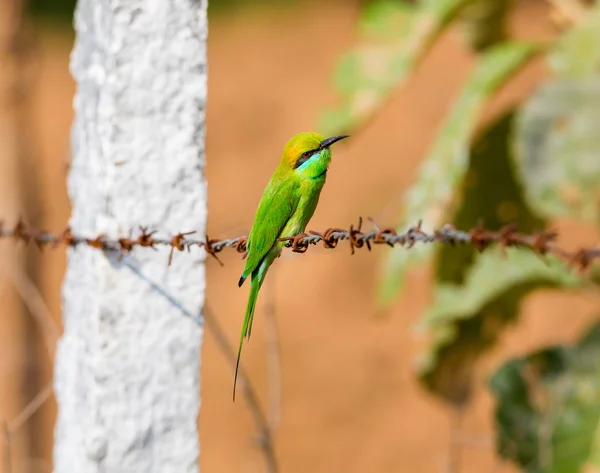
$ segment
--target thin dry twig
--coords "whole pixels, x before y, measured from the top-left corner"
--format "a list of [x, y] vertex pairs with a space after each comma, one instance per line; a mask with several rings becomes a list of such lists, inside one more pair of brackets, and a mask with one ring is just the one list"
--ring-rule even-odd
[[11, 264], [7, 272], [7, 275], [20, 295], [24, 303], [39, 327], [42, 333], [49, 356], [50, 360], [54, 360], [54, 351], [60, 335], [60, 330], [43, 298], [35, 284], [31, 280], [27, 273], [17, 264]]
[[[268, 412], [271, 435], [274, 435], [279, 423], [281, 414], [282, 392], [281, 349], [278, 334], [278, 330], [276, 312], [276, 292], [275, 283], [277, 278], [272, 275], [266, 296], [265, 313], [265, 327], [266, 333], [267, 355], [269, 392], [268, 399]], [[273, 272], [276, 268], [271, 269]]]
[[[263, 453], [265, 460], [268, 473], [278, 473], [278, 468], [274, 450], [272, 435], [268, 420], [264, 413], [259, 401], [257, 393], [250, 381], [250, 379], [241, 363], [238, 370], [238, 376], [243, 392], [248, 407], [253, 416], [258, 434], [258, 443]], [[236, 364], [236, 355], [217, 319], [206, 303], [203, 312], [206, 325], [214, 337], [221, 351], [227, 359], [233, 370]]]
[[3, 422], [3, 436], [4, 458], [4, 469], [5, 473], [12, 473], [12, 439], [47, 400], [51, 398], [53, 393], [52, 383], [50, 382], [39, 392], [34, 397], [15, 418], [11, 423]]
[[5, 473], [12, 473], [12, 458], [11, 439], [9, 429], [6, 423], [7, 422], [3, 422], [3, 435], [4, 457], [4, 469]]
[[53, 387], [52, 382], [50, 382], [41, 389], [38, 393], [25, 407], [8, 426], [7, 430], [11, 437], [18, 432], [27, 422], [40, 408], [44, 403], [52, 397], [53, 393]]
[[[162, 286], [151, 279], [134, 266], [125, 261], [124, 265], [164, 297], [185, 316], [189, 318], [196, 324], [201, 327], [205, 326], [214, 337], [221, 352], [225, 356], [233, 371], [236, 365], [236, 354], [219, 323], [217, 318], [206, 302], [202, 314], [195, 314], [189, 310], [178, 300]], [[241, 364], [238, 371], [239, 383], [242, 389], [243, 396], [252, 415], [258, 432], [259, 445], [263, 453], [268, 473], [278, 473], [278, 469], [271, 432], [268, 421], [260, 404], [257, 392], [254, 388], [247, 373]]]

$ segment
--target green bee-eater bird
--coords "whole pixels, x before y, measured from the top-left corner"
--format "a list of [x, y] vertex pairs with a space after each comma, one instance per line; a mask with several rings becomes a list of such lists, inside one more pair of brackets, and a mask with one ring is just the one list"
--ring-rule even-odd
[[238, 284], [240, 288], [246, 279], [251, 275], [251, 286], [239, 346], [234, 379], [233, 400], [235, 400], [235, 391], [242, 345], [245, 337], [250, 338], [253, 319], [258, 293], [270, 266], [280, 254], [285, 243], [276, 241], [280, 238], [294, 236], [304, 231], [315, 210], [326, 176], [331, 159], [330, 145], [349, 136], [347, 135], [335, 136], [327, 139], [316, 133], [302, 132], [291, 138], [285, 146], [281, 160], [265, 189], [258, 206], [247, 244], [247, 260]]

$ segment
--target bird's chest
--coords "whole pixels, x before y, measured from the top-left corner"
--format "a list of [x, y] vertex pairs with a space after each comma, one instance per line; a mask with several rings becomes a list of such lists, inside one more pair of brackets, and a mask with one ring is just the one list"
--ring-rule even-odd
[[304, 232], [308, 223], [315, 211], [321, 191], [325, 182], [325, 175], [320, 179], [302, 183], [300, 189], [300, 196], [296, 210], [288, 222], [282, 233], [286, 236], [292, 236]]

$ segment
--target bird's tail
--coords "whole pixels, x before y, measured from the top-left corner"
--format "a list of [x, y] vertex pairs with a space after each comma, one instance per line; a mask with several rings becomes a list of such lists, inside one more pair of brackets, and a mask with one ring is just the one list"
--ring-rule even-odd
[[233, 401], [235, 401], [235, 393], [241, 353], [244, 338], [249, 338], [251, 334], [252, 324], [257, 300], [258, 294], [266, 273], [266, 268], [263, 268], [264, 261], [251, 275], [251, 283], [250, 292], [243, 324], [237, 356], [233, 390]]

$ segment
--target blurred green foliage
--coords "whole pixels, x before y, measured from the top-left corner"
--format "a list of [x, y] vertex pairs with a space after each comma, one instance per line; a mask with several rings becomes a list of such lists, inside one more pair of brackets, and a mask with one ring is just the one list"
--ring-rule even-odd
[[537, 289], [544, 288], [581, 288], [580, 278], [563, 262], [551, 256], [543, 260], [529, 250], [517, 248], [509, 248], [504, 252], [497, 246], [480, 254], [467, 273], [463, 284], [441, 284], [437, 286], [433, 302], [420, 323], [432, 333], [433, 338], [429, 351], [421, 358], [420, 375], [423, 383], [432, 391], [457, 407], [463, 407], [469, 401], [472, 387], [473, 366], [483, 351], [489, 349], [497, 340], [506, 325], [516, 320], [523, 297]]
[[423, 0], [417, 3], [400, 0], [367, 0], [364, 4], [361, 12], [359, 24], [360, 43], [341, 58], [334, 73], [333, 82], [341, 97], [341, 105], [325, 111], [321, 117], [319, 129], [326, 135], [349, 133], [361, 126], [379, 110], [391, 92], [403, 82], [414, 68], [419, 60], [460, 9], [471, 0]]
[[[468, 170], [469, 145], [481, 110], [490, 96], [517, 70], [529, 61], [539, 51], [539, 47], [532, 43], [502, 43], [486, 51], [481, 57], [478, 64], [442, 126], [440, 132], [429, 153], [422, 163], [418, 177], [406, 196], [403, 220], [398, 228], [403, 230], [422, 219], [428, 227], [438, 227], [448, 215], [454, 201], [457, 188], [463, 180]], [[388, 257], [384, 271], [380, 297], [385, 304], [391, 302], [402, 286], [406, 268], [422, 262], [434, 253], [434, 248], [431, 244], [414, 248], [409, 252], [392, 252]]]
[[600, 21], [600, 6], [596, 5], [580, 22], [576, 27], [570, 30], [555, 43], [548, 53], [548, 63], [556, 78], [540, 86], [533, 96], [523, 105], [515, 134], [516, 168], [525, 187], [528, 200], [537, 211], [549, 217], [564, 217], [581, 219], [600, 225], [600, 136], [596, 128], [600, 120]]
[[597, 128], [600, 121], [600, 77], [595, 77], [588, 79], [574, 79], [544, 84], [524, 106], [518, 124], [515, 142], [518, 152], [517, 168], [527, 191], [527, 196], [533, 207], [546, 216], [577, 218], [600, 224], [600, 135]]
[[[506, 324], [515, 320], [522, 297], [537, 287], [570, 285], [576, 282], [568, 276], [558, 262], [549, 267], [538, 257], [522, 250], [509, 249], [506, 256], [495, 250], [477, 254], [472, 246], [456, 247], [443, 246], [436, 258], [436, 279], [438, 283], [432, 304], [421, 324], [432, 334], [432, 342], [420, 365], [420, 377], [428, 388], [454, 404], [466, 403], [470, 391], [471, 371], [463, 368], [476, 360], [480, 354], [494, 344]], [[450, 221], [459, 228], [472, 228], [481, 220], [489, 228], [498, 228], [509, 223], [516, 223], [522, 231], [531, 232], [542, 229], [545, 223], [530, 210], [522, 195], [522, 190], [512, 171], [510, 142], [511, 128], [514, 122], [514, 111], [500, 117], [478, 135], [470, 148], [467, 170], [458, 193], [460, 201]]]
[[[397, 230], [401, 232], [421, 219], [428, 230], [449, 222], [462, 229], [473, 228], [481, 218], [486, 228], [497, 229], [514, 222], [523, 233], [541, 231], [556, 217], [582, 220], [600, 227], [600, 135], [595, 129], [600, 119], [600, 1], [580, 4], [589, 11], [572, 19], [570, 27], [558, 32], [555, 39], [537, 43], [517, 43], [508, 35], [507, 20], [517, 3], [507, 0], [423, 0], [417, 3], [400, 0], [367, 0], [359, 24], [361, 41], [340, 59], [334, 74], [334, 84], [340, 96], [338, 107], [323, 112], [323, 129], [330, 133], [361, 129], [385, 105], [385, 99], [395, 92], [445, 29], [458, 26], [476, 56], [476, 65], [444, 122], [428, 154], [424, 157], [415, 182], [407, 192]], [[524, 249], [491, 247], [478, 254], [472, 247], [429, 246], [417, 246], [408, 251], [396, 250], [387, 252], [380, 289], [380, 302], [388, 304], [401, 295], [403, 279], [414, 264], [433, 263], [436, 269], [433, 301], [418, 326], [429, 333], [431, 342], [419, 362], [419, 379], [428, 390], [455, 407], [464, 407], [470, 400], [477, 361], [497, 341], [508, 324], [518, 322], [521, 302], [539, 287], [580, 292], [600, 283], [597, 266], [587, 279], [553, 256], [540, 256]], [[600, 328], [595, 328], [577, 347], [553, 347], [508, 363], [494, 377], [492, 386], [498, 400], [497, 435], [498, 452], [528, 472], [576, 472], [584, 463], [598, 468], [600, 459], [600, 382]], [[497, 90], [512, 79], [531, 59], [542, 56], [555, 76], [538, 85], [531, 97], [491, 121], [476, 135], [480, 112]], [[536, 365], [540, 370], [533, 386], [523, 371]], [[542, 404], [532, 398], [539, 395], [546, 401]]]
[[600, 8], [596, 1], [596, 6], [590, 9], [575, 27], [569, 30], [554, 43], [548, 54], [548, 64], [556, 76], [562, 79], [583, 79], [597, 76], [600, 66], [600, 50], [597, 46], [600, 42]]
[[499, 454], [522, 467], [523, 471], [534, 473], [540, 472], [565, 473], [580, 471], [600, 471], [600, 364], [600, 323], [595, 323], [576, 345], [548, 347], [521, 358], [510, 360], [498, 369], [491, 379], [491, 388], [498, 401], [496, 409], [496, 421], [498, 426], [497, 447]]

